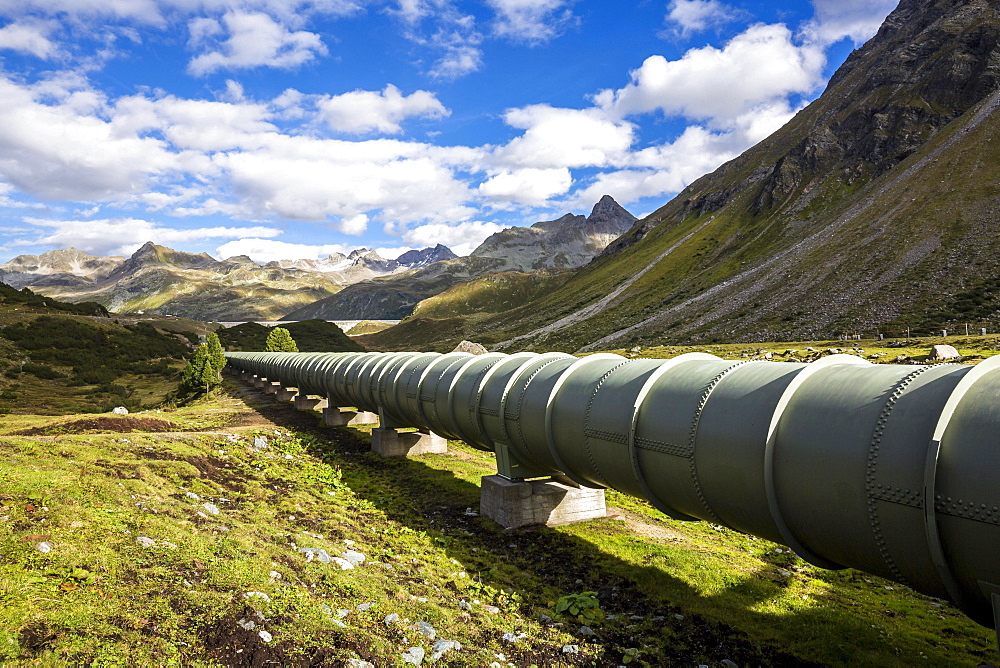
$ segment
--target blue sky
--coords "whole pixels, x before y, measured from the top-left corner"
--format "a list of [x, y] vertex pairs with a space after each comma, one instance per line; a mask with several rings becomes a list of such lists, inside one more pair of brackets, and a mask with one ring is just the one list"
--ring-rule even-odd
[[95, 254], [129, 254], [145, 241], [219, 257], [246, 254], [257, 260], [312, 258], [365, 246], [391, 257], [405, 250], [444, 242], [462, 255], [498, 229], [588, 211], [603, 194], [610, 194], [637, 216], [653, 211], [694, 180], [769, 135], [817, 95], [851, 50], [871, 37], [898, 0], [477, 0], [4, 0], [0, 5], [0, 260], [69, 246]]

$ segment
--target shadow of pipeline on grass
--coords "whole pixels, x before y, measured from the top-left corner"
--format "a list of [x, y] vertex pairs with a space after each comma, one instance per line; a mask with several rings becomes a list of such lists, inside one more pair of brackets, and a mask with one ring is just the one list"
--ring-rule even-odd
[[[624, 523], [608, 519], [589, 522], [588, 539], [564, 529], [539, 526], [507, 530], [491, 520], [468, 513], [479, 506], [480, 486], [450, 470], [431, 465], [449, 454], [409, 459], [383, 459], [369, 452], [370, 436], [362, 429], [324, 426], [319, 412], [305, 413], [265, 395], [239, 390], [246, 403], [264, 419], [284, 428], [316, 435], [331, 446], [317, 446], [312, 454], [341, 469], [346, 484], [359, 496], [375, 506], [390, 520], [429, 536], [476, 581], [513, 589], [520, 612], [529, 618], [550, 607], [554, 596], [592, 591], [616, 622], [600, 625], [590, 642], [621, 647], [658, 643], [671, 663], [728, 659], [742, 665], [810, 665], [810, 659], [824, 663], [859, 664], [876, 660], [902, 665], [947, 663], [947, 656], [954, 657], [956, 637], [934, 638], [924, 631], [913, 634], [923, 639], [908, 643], [908, 651], [893, 650], [892, 623], [877, 629], [842, 606], [816, 604], [777, 612], [761, 612], [762, 605], [781, 597], [786, 583], [748, 573], [732, 576], [715, 594], [705, 595], [683, 579], [671, 574], [668, 561], [651, 548], [654, 541], [632, 533]], [[778, 647], [718, 621], [712, 611], [751, 618], [746, 627], [785, 627], [782, 637], [795, 639], [790, 647]], [[997, 661], [996, 651], [985, 634], [983, 642], [959, 632], [967, 654], [984, 662]], [[631, 543], [632, 562], [609, 552], [601, 542]], [[853, 599], [856, 593], [841, 590], [835, 581], [828, 592], [830, 599]], [[456, 465], [483, 469], [475, 473], [486, 475], [495, 472], [482, 467], [486, 460], [469, 463], [452, 456]], [[955, 611], [947, 611], [959, 628], [971, 623]], [[684, 604], [696, 600], [703, 614], [691, 614]], [[855, 580], [868, 577], [855, 571], [846, 577]], [[901, 614], [886, 608], [886, 621]], [[572, 631], [579, 625], [567, 623], [566, 629]]]

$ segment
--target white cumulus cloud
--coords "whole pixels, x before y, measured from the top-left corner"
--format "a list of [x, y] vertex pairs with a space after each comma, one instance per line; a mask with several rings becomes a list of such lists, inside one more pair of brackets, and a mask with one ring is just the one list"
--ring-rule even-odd
[[[156, 176], [182, 169], [182, 159], [162, 140], [128, 133], [120, 134], [112, 123], [103, 119], [98, 113], [104, 107], [101, 96], [88, 89], [71, 89], [58, 82], [46, 80], [31, 88], [0, 77], [0, 176], [23, 192], [53, 200], [109, 200], [144, 191]], [[57, 94], [61, 99], [48, 101]]]
[[667, 22], [676, 26], [677, 30], [681, 35], [686, 36], [724, 25], [736, 19], [739, 14], [737, 10], [717, 0], [673, 0], [668, 4]]
[[[234, 11], [226, 12], [222, 20], [229, 37], [218, 45], [217, 49], [200, 54], [189, 62], [188, 71], [195, 76], [203, 76], [220, 69], [240, 69], [264, 66], [279, 68], [295, 68], [313, 59], [318, 55], [325, 55], [327, 50], [318, 34], [306, 31], [291, 31], [268, 15], [260, 12]], [[211, 19], [199, 19], [189, 26], [193, 44], [200, 44], [221, 32], [221, 26], [212, 27]]]
[[848, 37], [857, 45], [861, 45], [875, 34], [886, 17], [898, 4], [900, 0], [811, 0], [815, 10], [814, 19], [805, 26], [804, 33], [822, 44], [831, 44]]
[[20, 246], [33, 245], [54, 246], [58, 248], [72, 247], [96, 255], [130, 255], [144, 243], [149, 241], [166, 246], [218, 238], [273, 237], [281, 233], [277, 229], [263, 226], [241, 227], [207, 227], [188, 229], [177, 229], [166, 227], [159, 223], [138, 219], [54, 220], [27, 217], [24, 222], [43, 229], [36, 238], [19, 240], [12, 245]]
[[495, 34], [517, 41], [532, 43], [546, 42], [556, 36], [561, 28], [574, 18], [567, 5], [573, 4], [571, 0], [487, 0], [487, 4], [497, 13], [494, 28]]
[[815, 91], [821, 83], [825, 56], [820, 48], [796, 45], [790, 30], [783, 25], [756, 24], [732, 39], [721, 49], [711, 46], [688, 50], [680, 60], [670, 61], [659, 55], [648, 57], [641, 67], [631, 73], [632, 82], [618, 91], [602, 91], [594, 100], [608, 111], [622, 117], [660, 110], [666, 115], [701, 120], [711, 119], [722, 124], [726, 124], [753, 107], [796, 94], [804, 95]]
[[373, 131], [385, 134], [397, 134], [402, 132], [401, 122], [410, 117], [433, 118], [447, 117], [450, 113], [432, 92], [420, 90], [404, 96], [396, 86], [389, 84], [381, 91], [368, 91], [358, 90], [323, 99], [317, 103], [321, 116], [332, 129], [345, 133], [362, 134]]
[[630, 123], [610, 119], [607, 114], [596, 108], [584, 109], [558, 108], [543, 104], [507, 110], [504, 119], [509, 126], [524, 130], [523, 134], [496, 150], [496, 158], [504, 165], [545, 169], [592, 166], [603, 166], [620, 160], [628, 151], [633, 141], [634, 128]]
[[506, 169], [490, 175], [488, 180], [479, 185], [478, 189], [481, 194], [493, 201], [508, 202], [531, 206], [540, 206], [546, 204], [548, 200], [569, 190], [573, 182], [570, 170], [564, 167], [548, 169], [524, 168], [511, 171]]
[[347, 254], [352, 249], [340, 244], [323, 244], [315, 245], [291, 243], [272, 239], [252, 238], [243, 238], [225, 243], [216, 249], [215, 258], [224, 259], [240, 255], [246, 255], [256, 262], [263, 264], [271, 261], [307, 259], [314, 260], [336, 253]]
[[56, 44], [50, 40], [49, 35], [58, 28], [57, 24], [52, 21], [39, 21], [28, 19], [13, 22], [0, 29], [0, 49], [7, 49], [33, 55], [42, 59], [48, 59], [54, 56], [58, 50]]

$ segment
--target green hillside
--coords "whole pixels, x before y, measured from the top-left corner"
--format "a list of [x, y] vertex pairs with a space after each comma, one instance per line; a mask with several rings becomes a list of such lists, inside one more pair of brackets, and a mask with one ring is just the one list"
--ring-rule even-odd
[[[334, 323], [315, 319], [288, 323], [281, 326], [289, 331], [300, 352], [346, 352], [365, 351], [364, 347], [348, 336]], [[264, 351], [268, 334], [273, 328], [253, 322], [249, 322], [228, 328], [220, 328], [217, 332], [225, 349], [231, 351]]]

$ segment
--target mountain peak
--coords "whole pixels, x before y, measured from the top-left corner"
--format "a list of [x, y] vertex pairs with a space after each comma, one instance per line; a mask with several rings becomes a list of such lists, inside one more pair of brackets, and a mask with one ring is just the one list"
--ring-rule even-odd
[[596, 217], [619, 217], [617, 216], [628, 217], [635, 221], [635, 217], [620, 205], [617, 202], [611, 195], [604, 195], [594, 206], [588, 219], [592, 219]]

